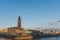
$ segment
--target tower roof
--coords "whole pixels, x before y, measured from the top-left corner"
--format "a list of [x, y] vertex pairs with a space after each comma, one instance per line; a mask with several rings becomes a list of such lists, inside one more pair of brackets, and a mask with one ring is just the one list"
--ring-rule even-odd
[[18, 16], [18, 19], [20, 19], [20, 16]]
[[22, 17], [18, 16], [18, 20], [21, 20], [21, 18]]

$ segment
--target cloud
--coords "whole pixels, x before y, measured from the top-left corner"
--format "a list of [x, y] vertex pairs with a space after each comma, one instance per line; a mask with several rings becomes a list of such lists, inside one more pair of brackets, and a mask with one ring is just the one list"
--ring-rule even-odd
[[60, 22], [60, 20], [56, 21], [59, 22]]
[[52, 28], [60, 28], [60, 20], [57, 20], [57, 21], [50, 23], [48, 26]]
[[56, 25], [58, 23], [50, 23], [52, 24], [48, 24], [51, 25]]

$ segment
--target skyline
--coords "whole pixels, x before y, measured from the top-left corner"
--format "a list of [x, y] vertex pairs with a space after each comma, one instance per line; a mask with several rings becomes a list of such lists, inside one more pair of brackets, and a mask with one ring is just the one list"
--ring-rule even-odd
[[[19, 15], [21, 17], [21, 20], [22, 20], [22, 26], [23, 28], [41, 28], [42, 27], [42, 28], [50, 28], [50, 27], [53, 27], [51, 25], [54, 24], [54, 26], [58, 26], [58, 29], [60, 25], [59, 25], [60, 23], [56, 22], [60, 20], [60, 0], [0, 0], [0, 28], [5, 28], [5, 27], [14, 27], [14, 26], [17, 26], [17, 20]], [[50, 25], [50, 26], [49, 25]], [[48, 27], [49, 26], [49, 27]]]

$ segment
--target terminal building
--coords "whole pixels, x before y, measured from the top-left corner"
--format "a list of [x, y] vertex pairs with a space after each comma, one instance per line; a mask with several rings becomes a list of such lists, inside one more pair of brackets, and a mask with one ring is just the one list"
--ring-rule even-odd
[[[18, 25], [16, 27], [12, 27], [4, 29], [0, 29], [1, 31], [0, 32], [3, 33], [10, 35], [14, 35], [14, 39], [18, 40], [23, 39], [32, 39], [33, 38], [33, 34], [36, 35], [37, 34], [36, 31], [34, 31], [30, 30], [32, 31], [24, 29], [21, 27], [21, 19], [19, 15], [18, 19], [18, 23], [17, 21]], [[32, 34], [32, 35], [31, 36], [31, 34]]]
[[12, 33], [16, 35], [20, 34], [19, 35], [21, 34], [25, 34], [26, 33], [27, 35], [28, 31], [29, 30], [24, 30], [21, 26], [21, 19], [19, 15], [18, 20], [18, 25], [15, 27], [8, 28], [8, 33]]

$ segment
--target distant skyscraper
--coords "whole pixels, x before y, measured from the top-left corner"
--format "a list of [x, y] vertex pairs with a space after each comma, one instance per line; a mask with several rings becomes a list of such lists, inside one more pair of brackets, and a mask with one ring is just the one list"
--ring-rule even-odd
[[18, 20], [18, 28], [22, 29], [21, 28], [21, 19], [19, 15]]

